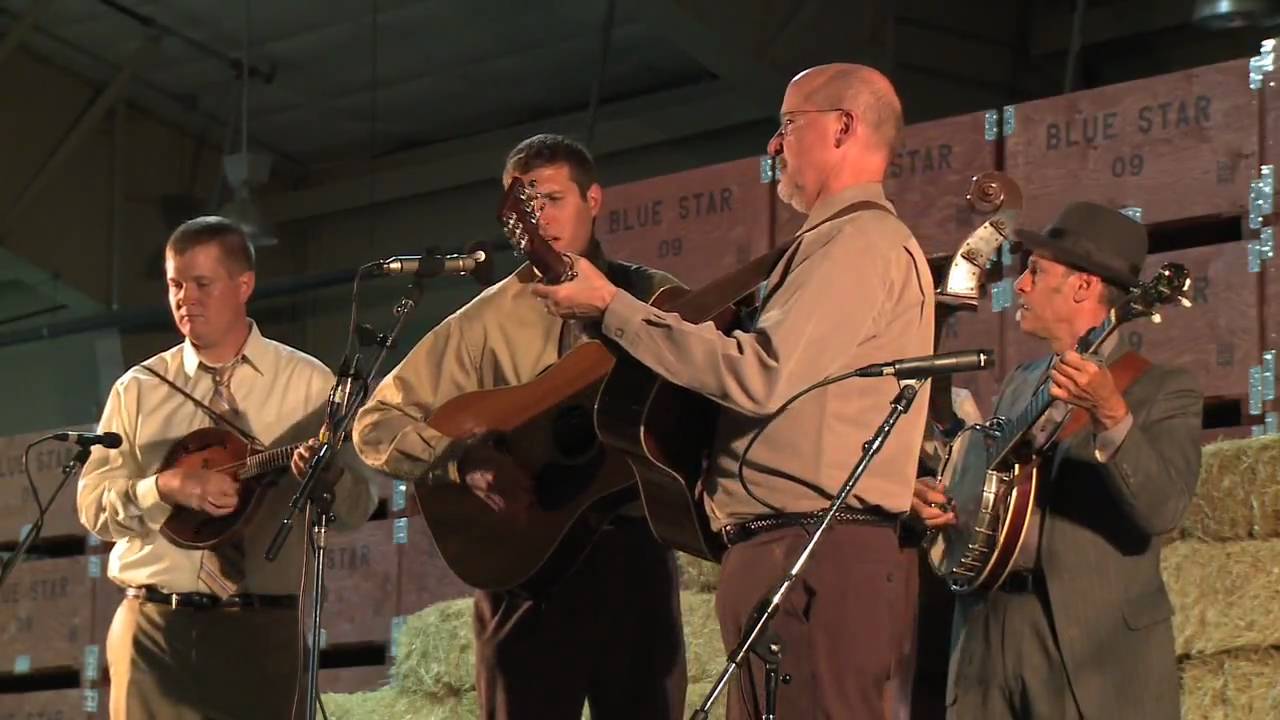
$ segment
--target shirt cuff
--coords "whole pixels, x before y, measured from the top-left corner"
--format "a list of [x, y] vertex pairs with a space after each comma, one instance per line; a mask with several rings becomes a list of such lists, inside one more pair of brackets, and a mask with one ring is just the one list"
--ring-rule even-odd
[[1133, 424], [1133, 417], [1130, 413], [1114, 426], [1100, 433], [1095, 434], [1095, 457], [1099, 463], [1107, 463], [1125, 439]]
[[137, 482], [134, 489], [134, 499], [142, 513], [142, 517], [149, 527], [157, 530], [170, 515], [173, 508], [161, 498], [158, 488], [158, 475], [151, 475]]
[[623, 344], [628, 333], [646, 320], [651, 320], [658, 316], [654, 308], [638, 299], [625, 291], [619, 290], [606, 309], [602, 319], [602, 327], [605, 337]]

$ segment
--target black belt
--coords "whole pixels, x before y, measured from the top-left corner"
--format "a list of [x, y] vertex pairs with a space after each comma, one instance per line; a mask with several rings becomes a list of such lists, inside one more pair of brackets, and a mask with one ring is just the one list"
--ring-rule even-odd
[[[743, 522], [726, 525], [720, 531], [726, 545], [731, 546], [744, 542], [758, 535], [778, 529], [819, 524], [827, 511], [822, 510], [805, 513], [787, 513], [764, 516]], [[866, 524], [893, 527], [897, 525], [899, 517], [882, 511], [843, 508], [836, 511], [833, 521], [842, 524]]]
[[126, 588], [125, 596], [175, 608], [216, 609], [253, 608], [296, 608], [298, 603], [297, 595], [232, 594], [224, 599], [214, 594], [194, 592], [170, 593], [160, 591], [152, 586]]
[[996, 589], [1002, 592], [1011, 593], [1034, 593], [1043, 591], [1045, 587], [1045, 580], [1043, 574], [1036, 570], [1011, 571]]

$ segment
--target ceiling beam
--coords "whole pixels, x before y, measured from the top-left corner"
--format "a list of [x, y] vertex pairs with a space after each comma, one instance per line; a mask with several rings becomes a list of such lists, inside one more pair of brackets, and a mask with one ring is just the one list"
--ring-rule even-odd
[[[1124, 0], [1097, 7], [1087, 8], [1082, 27], [1082, 45], [1089, 45], [1158, 31], [1191, 23], [1194, 0]], [[1050, 13], [1032, 13], [1029, 46], [1033, 56], [1067, 51], [1070, 43], [1073, 11], [1061, 11]]]
[[35, 27], [36, 22], [41, 12], [48, 5], [48, 0], [34, 0], [0, 41], [0, 65], [16, 49], [17, 49]]
[[31, 200], [35, 198], [55, 172], [78, 147], [87, 135], [94, 130], [104, 114], [113, 107], [130, 82], [136, 67], [158, 44], [160, 38], [159, 34], [151, 33], [133, 49], [109, 85], [100, 92], [63, 138], [8, 210], [0, 218], [0, 239], [7, 237], [12, 230], [15, 222]]
[[[515, 143], [538, 132], [580, 132], [585, 126], [585, 110], [456, 140], [447, 141], [383, 158], [384, 169], [374, 171], [374, 176], [362, 175], [333, 180], [320, 186], [258, 198], [267, 216], [277, 223], [311, 217], [448, 189], [497, 177], [502, 159]], [[772, 115], [725, 82], [710, 82], [602, 105], [592, 150], [597, 157], [721, 129]]]

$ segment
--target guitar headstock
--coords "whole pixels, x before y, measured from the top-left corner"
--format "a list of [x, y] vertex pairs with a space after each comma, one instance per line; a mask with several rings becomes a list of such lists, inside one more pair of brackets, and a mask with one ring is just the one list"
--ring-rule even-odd
[[1191, 288], [1191, 276], [1189, 270], [1181, 263], [1164, 263], [1150, 280], [1138, 284], [1112, 311], [1106, 321], [1082, 337], [1077, 344], [1077, 350], [1083, 353], [1092, 352], [1119, 326], [1136, 319], [1148, 317], [1158, 325], [1162, 320], [1158, 307], [1176, 303], [1188, 308], [1193, 304], [1188, 294]]
[[555, 250], [542, 235], [538, 226], [542, 208], [540, 196], [536, 189], [536, 181], [526, 181], [514, 176], [504, 192], [498, 215], [504, 233], [516, 252], [525, 256], [547, 284], [556, 284], [570, 280], [574, 276], [572, 263], [568, 257]]

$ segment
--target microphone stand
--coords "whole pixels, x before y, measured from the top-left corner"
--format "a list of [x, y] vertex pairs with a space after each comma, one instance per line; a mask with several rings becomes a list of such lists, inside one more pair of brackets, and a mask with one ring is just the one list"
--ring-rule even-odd
[[[6, 559], [0, 571], [0, 587], [2, 587], [41, 532], [47, 510], [53, 503], [74, 474], [79, 471], [91, 454], [92, 445], [81, 445], [78, 451], [63, 467], [63, 477], [45, 505], [41, 506], [37, 498], [32, 498], [37, 501], [38, 513], [37, 518], [28, 530], [12, 554]], [[25, 453], [24, 455], [24, 471], [25, 469]]]
[[333, 487], [318, 483], [323, 470], [349, 433], [357, 411], [363, 405], [368, 389], [367, 378], [373, 378], [403, 327], [409, 313], [422, 300], [424, 275], [415, 274], [413, 280], [395, 308], [396, 322], [390, 334], [377, 335], [376, 343], [380, 348], [367, 376], [362, 378], [359, 371], [359, 355], [350, 363], [344, 358], [330, 396], [334, 398], [343, 391], [342, 385], [350, 380], [357, 388], [336, 407], [331, 407], [327, 420], [329, 430], [309, 463], [306, 473], [265, 553], [267, 561], [275, 561], [295, 523], [295, 517], [304, 504], [310, 504], [312, 540], [315, 550], [311, 555], [314, 579], [311, 597], [311, 639], [308, 655], [305, 720], [315, 720], [318, 696], [318, 676], [324, 575], [328, 525], [332, 519]]
[[[769, 596], [762, 599], [753, 617], [754, 622], [744, 632], [738, 644], [730, 654], [724, 667], [711, 689], [691, 716], [691, 720], [707, 720], [711, 706], [726, 687], [734, 672], [742, 669], [747, 653], [763, 646], [764, 652], [757, 651], [765, 660], [769, 675], [766, 679], [766, 706], [763, 717], [767, 720], [775, 720], [778, 673], [777, 665], [781, 652], [780, 641], [765, 635], [766, 626], [777, 613], [784, 596], [798, 577], [816, 545], [822, 538], [831, 524], [837, 511], [842, 507], [875, 456], [880, 451], [897, 422], [910, 408], [924, 379], [918, 378], [904, 382], [890, 404], [889, 412], [870, 440], [863, 444], [861, 457], [846, 480], [836, 494], [820, 522], [795, 562]], [[781, 679], [784, 684], [789, 680], [784, 674]]]

